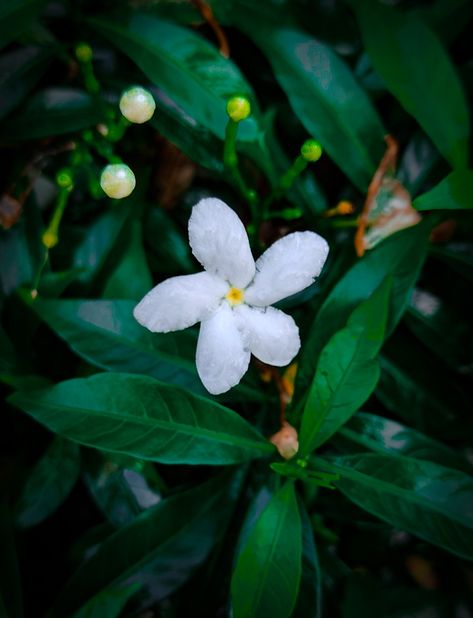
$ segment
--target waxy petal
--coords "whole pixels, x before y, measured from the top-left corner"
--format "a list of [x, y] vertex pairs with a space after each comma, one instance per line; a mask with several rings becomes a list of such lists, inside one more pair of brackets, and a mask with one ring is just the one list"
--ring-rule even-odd
[[228, 289], [228, 285], [222, 280], [207, 272], [202, 272], [195, 274], [175, 277], [168, 279], [154, 287], [140, 302], [135, 308], [133, 313], [136, 320], [151, 331], [163, 333], [184, 329], [208, 317], [220, 304]]
[[275, 366], [286, 366], [296, 355], [300, 348], [299, 330], [292, 317], [273, 307], [260, 308], [241, 305], [234, 309], [251, 352], [256, 357], [263, 362]]
[[206, 270], [222, 278], [237, 288], [243, 288], [249, 284], [255, 273], [255, 265], [245, 228], [236, 213], [221, 200], [214, 198], [207, 198], [202, 200], [193, 208], [189, 223], [189, 240], [193, 253]]
[[210, 393], [215, 395], [223, 393], [239, 383], [248, 368], [250, 359], [250, 352], [238, 327], [236, 316], [228, 304], [224, 302], [212, 316], [202, 322], [197, 346], [196, 359], [197, 371], [205, 387]]
[[256, 263], [256, 274], [253, 282], [245, 292], [245, 301], [251, 305], [262, 306], [270, 305], [302, 290], [309, 286], [320, 273], [327, 257], [329, 248], [327, 242], [320, 236], [312, 232], [295, 232], [284, 237], [277, 241], [263, 253]]

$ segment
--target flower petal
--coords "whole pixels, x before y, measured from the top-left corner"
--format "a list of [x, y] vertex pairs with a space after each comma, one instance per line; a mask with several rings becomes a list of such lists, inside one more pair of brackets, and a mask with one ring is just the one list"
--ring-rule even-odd
[[320, 273], [325, 262], [329, 250], [327, 242], [320, 236], [312, 232], [296, 232], [288, 235], [275, 242], [256, 262], [256, 275], [253, 282], [245, 292], [245, 302], [258, 306], [264, 306], [269, 305], [298, 292], [309, 286]]
[[248, 368], [250, 357], [250, 352], [238, 327], [235, 314], [227, 303], [223, 303], [212, 316], [202, 322], [197, 347], [196, 360], [197, 370], [206, 390], [215, 395], [223, 393], [239, 383]]
[[299, 330], [292, 317], [273, 307], [261, 308], [242, 305], [234, 309], [249, 346], [251, 353], [263, 362], [276, 366], [284, 366], [290, 363], [300, 349]]
[[251, 281], [255, 273], [255, 265], [244, 226], [236, 213], [221, 200], [214, 198], [202, 199], [193, 209], [189, 222], [189, 240], [193, 253], [207, 271], [211, 272], [227, 281], [233, 286], [243, 288]]
[[167, 332], [184, 329], [206, 318], [217, 308], [228, 289], [228, 284], [211, 274], [206, 272], [170, 278], [154, 287], [140, 302], [135, 308], [133, 312], [135, 319], [141, 324], [153, 332]]

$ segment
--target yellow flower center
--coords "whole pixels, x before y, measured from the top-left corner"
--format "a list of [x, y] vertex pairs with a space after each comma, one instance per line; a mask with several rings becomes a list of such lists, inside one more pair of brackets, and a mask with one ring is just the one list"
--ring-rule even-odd
[[229, 303], [230, 305], [234, 306], [238, 305], [242, 303], [244, 299], [244, 291], [240, 289], [235, 287], [231, 287], [227, 293], [225, 297]]

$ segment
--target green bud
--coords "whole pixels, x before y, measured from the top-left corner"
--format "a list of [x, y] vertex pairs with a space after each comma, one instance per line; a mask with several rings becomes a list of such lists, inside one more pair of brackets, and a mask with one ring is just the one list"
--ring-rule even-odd
[[317, 140], [313, 139], [309, 139], [304, 142], [301, 148], [301, 154], [306, 161], [313, 162], [317, 161], [321, 157], [323, 150], [321, 144]]
[[116, 199], [121, 199], [130, 195], [135, 188], [136, 182], [133, 171], [126, 164], [110, 164], [103, 169], [100, 180], [100, 184], [104, 192], [110, 197]]
[[226, 108], [227, 113], [230, 118], [235, 122], [239, 122], [246, 119], [251, 113], [251, 106], [249, 101], [246, 97], [242, 96], [235, 96], [228, 100]]
[[77, 45], [75, 49], [75, 54], [77, 59], [81, 62], [91, 62], [93, 55], [92, 48], [86, 43], [82, 42]]
[[73, 178], [71, 170], [68, 168], [63, 168], [57, 172], [56, 177], [56, 181], [57, 185], [61, 188], [72, 188], [73, 184]]
[[154, 113], [156, 106], [154, 99], [150, 92], [143, 88], [138, 86], [134, 86], [124, 91], [120, 99], [119, 106], [121, 112], [126, 119], [133, 123], [141, 124], [151, 119]]
[[43, 233], [42, 238], [42, 242], [44, 246], [48, 249], [50, 249], [54, 247], [58, 242], [58, 237], [56, 232], [49, 230], [47, 230]]

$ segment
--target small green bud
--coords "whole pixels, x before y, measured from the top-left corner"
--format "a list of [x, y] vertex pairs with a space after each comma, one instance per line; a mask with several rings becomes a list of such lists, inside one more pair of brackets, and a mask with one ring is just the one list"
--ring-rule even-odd
[[72, 188], [73, 184], [73, 178], [71, 170], [68, 168], [63, 168], [57, 172], [56, 177], [56, 181], [57, 185], [61, 188]]
[[49, 230], [47, 230], [43, 233], [42, 238], [42, 242], [44, 246], [48, 249], [50, 249], [54, 247], [58, 242], [58, 237], [56, 232]]
[[82, 42], [77, 45], [75, 49], [75, 54], [77, 59], [81, 62], [91, 62], [93, 55], [92, 48], [86, 43]]
[[135, 188], [136, 182], [133, 171], [126, 164], [110, 164], [103, 169], [100, 180], [100, 184], [104, 192], [110, 197], [116, 199], [121, 199], [130, 195]]
[[301, 154], [305, 160], [310, 162], [314, 162], [318, 160], [321, 156], [323, 151], [321, 144], [317, 140], [313, 139], [309, 139], [304, 142], [301, 148]]
[[230, 118], [235, 122], [239, 122], [246, 119], [251, 113], [251, 106], [249, 101], [246, 97], [242, 96], [235, 96], [228, 100], [226, 108], [227, 113]]
[[156, 106], [154, 99], [150, 92], [143, 88], [138, 86], [134, 86], [124, 91], [120, 99], [119, 105], [122, 115], [128, 120], [133, 123], [141, 124], [151, 119], [154, 113]]

